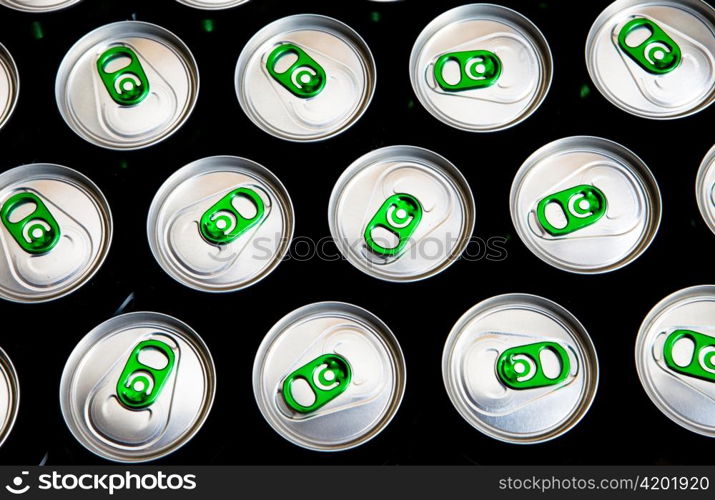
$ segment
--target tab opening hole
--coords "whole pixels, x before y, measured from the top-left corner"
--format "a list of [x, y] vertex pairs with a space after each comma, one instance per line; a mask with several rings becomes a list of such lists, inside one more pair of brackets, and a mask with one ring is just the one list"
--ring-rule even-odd
[[34, 213], [38, 206], [32, 201], [27, 200], [13, 206], [8, 216], [9, 221], [14, 224], [24, 219], [33, 213]]
[[626, 35], [625, 42], [629, 47], [634, 48], [639, 46], [653, 35], [653, 33], [650, 27], [643, 25], [637, 27], [633, 29]]
[[674, 343], [672, 351], [672, 359], [675, 364], [680, 367], [687, 367], [692, 362], [695, 346], [694, 341], [688, 337], [682, 337]]
[[371, 235], [374, 242], [379, 245], [383, 248], [390, 249], [396, 248], [399, 244], [399, 238], [394, 232], [390, 231], [385, 228], [378, 226], [373, 229]]
[[568, 222], [566, 215], [560, 204], [556, 202], [551, 202], [546, 205], [545, 210], [545, 216], [546, 218], [552, 226], [558, 229], [562, 229], [567, 226]]
[[300, 405], [304, 407], [309, 407], [315, 403], [316, 397], [309, 383], [303, 378], [296, 378], [292, 383], [290, 388], [293, 399]]
[[284, 73], [297, 62], [299, 58], [295, 51], [287, 51], [280, 55], [273, 68], [276, 73], [282, 74]]
[[147, 347], [138, 352], [138, 361], [143, 365], [156, 370], [162, 370], [169, 364], [169, 360], [165, 353], [153, 347]]
[[237, 212], [245, 219], [252, 219], [258, 214], [258, 209], [253, 201], [249, 198], [245, 196], [240, 195], [234, 197], [231, 202], [232, 205]]
[[461, 80], [461, 69], [460, 65], [457, 60], [452, 59], [448, 59], [443, 66], [442, 71], [442, 78], [450, 85], [457, 85]]
[[127, 67], [132, 63], [132, 59], [127, 56], [121, 54], [117, 54], [112, 57], [105, 63], [103, 68], [106, 73], [115, 73]]
[[557, 378], [561, 372], [562, 366], [559, 356], [555, 353], [553, 349], [549, 348], [548, 349], [544, 349], [539, 353], [540, 362], [544, 376], [549, 379], [552, 380]]

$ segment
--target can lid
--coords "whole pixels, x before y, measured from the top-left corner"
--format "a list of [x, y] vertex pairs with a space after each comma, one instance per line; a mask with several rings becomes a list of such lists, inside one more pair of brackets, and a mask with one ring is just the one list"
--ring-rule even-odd
[[462, 417], [479, 431], [501, 441], [525, 444], [539, 443], [556, 438], [569, 430], [583, 418], [594, 399], [598, 383], [598, 363], [593, 343], [582, 325], [568, 310], [549, 300], [529, 294], [507, 294], [490, 298], [474, 306], [461, 317], [450, 332], [443, 351], [442, 370], [445, 386], [451, 401]]
[[0, 130], [9, 119], [15, 109], [18, 99], [20, 83], [17, 67], [14, 60], [8, 50], [0, 43]]
[[374, 315], [356, 306], [338, 302], [322, 302], [304, 306], [285, 316], [270, 330], [262, 342], [256, 355], [253, 371], [253, 390], [259, 409], [271, 427], [284, 438], [298, 446], [317, 451], [335, 451], [353, 448], [373, 438], [388, 425], [400, 405], [405, 389], [405, 362], [397, 340], [387, 326]]
[[205, 10], [216, 10], [232, 8], [246, 3], [251, 0], [176, 0], [180, 3], [195, 8]]
[[4, 351], [0, 348], [0, 447], [4, 442], [13, 428], [17, 415], [19, 406], [20, 394], [19, 383], [17, 373], [10, 359]]
[[103, 458], [119, 462], [142, 462], [156, 459], [171, 453], [189, 441], [202, 426], [211, 408], [215, 394], [216, 376], [213, 361], [206, 345], [194, 330], [175, 318], [155, 312], [135, 312], [114, 317], [97, 326], [82, 339], [72, 352], [63, 371], [60, 389], [60, 400], [63, 416], [71, 432], [84, 447]]
[[82, 0], [0, 0], [0, 5], [24, 12], [33, 12], [37, 13], [54, 11], [66, 8], [81, 1]]
[[699, 209], [704, 220], [712, 232], [715, 233], [715, 146], [713, 146], [705, 156], [698, 171], [696, 182], [696, 197]]

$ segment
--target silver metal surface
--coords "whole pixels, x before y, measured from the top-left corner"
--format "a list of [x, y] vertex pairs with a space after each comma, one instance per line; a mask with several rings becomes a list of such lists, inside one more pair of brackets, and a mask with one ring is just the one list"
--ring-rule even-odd
[[104, 196], [95, 184], [81, 173], [66, 167], [50, 164], [28, 164], [8, 170], [0, 175], [0, 206], [17, 193], [28, 193], [36, 195], [46, 206], [60, 227], [60, 238], [55, 247], [45, 253], [37, 254], [28, 253], [17, 242], [4, 224], [0, 223], [0, 297], [16, 302], [33, 303], [53, 300], [68, 294], [82, 286], [97, 272], [106, 258], [112, 239], [113, 225], [110, 209]]
[[[82, 138], [95, 145], [116, 150], [134, 150], [149, 146], [167, 138], [184, 123], [194, 108], [199, 90], [199, 77], [196, 63], [188, 47], [175, 35], [160, 26], [138, 21], [123, 21], [102, 26], [81, 38], [66, 54], [58, 70], [55, 87], [56, 100], [60, 113], [70, 128]], [[150, 88], [148, 96], [138, 104], [129, 106], [117, 104], [111, 97], [98, 74], [97, 65], [98, 58], [108, 49], [114, 47], [125, 47], [131, 49], [137, 56], [149, 82]]]
[[[360, 118], [371, 102], [376, 85], [376, 69], [373, 57], [365, 41], [352, 29], [338, 20], [319, 15], [301, 14], [280, 19], [263, 28], [247, 42], [241, 53], [236, 66], [235, 83], [239, 103], [250, 120], [267, 133], [289, 141], [309, 142], [323, 140], [339, 134], [351, 126]], [[322, 91], [314, 97], [302, 98], [295, 96], [272, 78], [266, 68], [267, 57], [279, 44], [290, 43], [302, 48], [325, 70], [327, 81]]]
[[[654, 119], [670, 119], [683, 117], [701, 111], [715, 100], [715, 10], [705, 2], [698, 0], [618, 0], [605, 9], [595, 21], [588, 35], [586, 46], [586, 64], [592, 80], [604, 97], [621, 109], [637, 116]], [[682, 53], [682, 60], [676, 68], [666, 74], [653, 74], [645, 70], [627, 55], [618, 45], [618, 36], [623, 26], [633, 18], [645, 18], [656, 23], [679, 47]], [[635, 31], [629, 36], [639, 37]]]
[[[373, 314], [356, 306], [338, 302], [321, 302], [302, 307], [285, 316], [268, 332], [257, 352], [253, 369], [253, 385], [255, 398], [261, 412], [273, 429], [290, 442], [305, 448], [320, 451], [335, 451], [353, 448], [375, 437], [390, 422], [400, 405], [405, 389], [405, 362], [397, 340], [387, 326]], [[296, 369], [323, 354], [339, 354], [348, 361], [352, 369], [352, 380], [344, 392], [321, 408], [309, 414], [302, 414], [291, 410], [285, 402], [281, 392], [284, 379]]]
[[231, 8], [246, 3], [251, 0], [177, 0], [179, 3], [199, 9], [208, 10], [215, 10]]
[[[531, 155], [522, 165], [516, 175], [511, 188], [510, 203], [512, 221], [521, 240], [539, 258], [557, 268], [576, 273], [602, 273], [617, 269], [633, 261], [645, 251], [657, 233], [661, 217], [661, 199], [657, 182], [648, 168], [633, 152], [614, 142], [592, 136], [575, 136], [557, 140], [544, 146]], [[547, 196], [580, 185], [595, 186], [603, 192], [607, 200], [606, 213], [595, 223], [567, 235], [551, 236], [538, 221], [536, 211], [538, 203]], [[566, 220], [564, 211], [560, 216]]]
[[[135, 312], [114, 317], [97, 326], [82, 339], [72, 352], [63, 371], [60, 388], [60, 400], [63, 417], [74, 437], [87, 449], [103, 458], [119, 462], [142, 462], [156, 459], [171, 453], [189, 441], [202, 426], [212, 406], [216, 385], [216, 375], [213, 361], [206, 345], [194, 330], [179, 320], [163, 314], [152, 312]], [[124, 367], [134, 348], [141, 342], [147, 340], [157, 340], [170, 347], [175, 356], [175, 363], [157, 399], [148, 408], [131, 409], [122, 403], [117, 394], [117, 386]]]
[[48, 12], [63, 9], [77, 3], [82, 0], [0, 0], [0, 5], [21, 11], [39, 13], [44, 12]]
[[[359, 158], [346, 169], [337, 181], [330, 198], [328, 216], [331, 234], [339, 250], [355, 267], [369, 275], [388, 281], [407, 282], [425, 279], [442, 271], [459, 258], [469, 242], [474, 228], [475, 212], [474, 200], [469, 185], [459, 170], [445, 158], [431, 151], [413, 146], [389, 146], [371, 152]], [[422, 219], [411, 236], [403, 254], [387, 258], [373, 254], [366, 244], [364, 233], [368, 223], [387, 198], [397, 193], [406, 193], [417, 198], [423, 209]]]
[[19, 383], [17, 373], [12, 363], [6, 353], [0, 348], [0, 447], [5, 442], [14, 425], [17, 415], [19, 406], [20, 394]]
[[[598, 383], [598, 362], [593, 344], [585, 329], [574, 316], [558, 304], [538, 296], [523, 294], [508, 294], [490, 298], [474, 306], [459, 319], [448, 336], [442, 358], [442, 371], [446, 390], [453, 404], [463, 418], [478, 430], [489, 436], [502, 441], [523, 444], [539, 443], [558, 437], [576, 425], [587, 412], [595, 396]], [[571, 369], [566, 378], [556, 385], [525, 389], [512, 389], [502, 382], [497, 374], [496, 363], [501, 353], [510, 348], [546, 341], [558, 343], [568, 354]]]
[[[537, 27], [522, 15], [508, 8], [491, 4], [468, 4], [450, 10], [437, 17], [424, 29], [415, 42], [410, 59], [410, 76], [414, 92], [426, 110], [441, 121], [458, 129], [475, 132], [486, 132], [506, 129], [523, 121], [539, 107], [548, 92], [552, 79], [553, 67], [551, 54], [547, 41]], [[445, 91], [435, 82], [434, 67], [437, 58], [447, 53], [472, 50], [487, 50], [497, 55], [501, 61], [503, 67], [501, 75], [492, 86], [456, 92]], [[459, 71], [454, 62], [455, 67], [445, 66], [444, 72], [445, 80], [450, 75], [458, 77]]]
[[9, 51], [0, 43], [0, 129], [4, 126], [14, 110], [18, 100], [19, 88], [19, 77], [16, 65]]
[[[186, 286], [207, 292], [226, 292], [238, 290], [254, 284], [272, 272], [282, 260], [290, 245], [294, 227], [294, 214], [290, 197], [281, 182], [266, 168], [250, 160], [231, 156], [214, 156], [195, 161], [175, 172], [161, 187], [155, 196], [149, 211], [147, 222], [147, 234], [151, 250], [158, 263], [170, 276]], [[203, 238], [199, 228], [202, 215], [228, 193], [239, 187], [250, 188], [259, 195], [265, 205], [265, 217], [231, 243], [221, 245], [213, 244]]]
[[[635, 348], [635, 357], [638, 374], [645, 391], [656, 406], [669, 418], [686, 429], [710, 437], [715, 437], [715, 382], [693, 377], [673, 370], [666, 363], [664, 357], [664, 346], [667, 337], [676, 330], [685, 329], [707, 335], [715, 346], [715, 285], [704, 285], [687, 288], [676, 292], [663, 299], [648, 313], [639, 330]], [[693, 344], [681, 339], [673, 347], [673, 358], [677, 362], [697, 360], [697, 364], [711, 374], [715, 372], [712, 368], [713, 345], [695, 353]], [[709, 364], [704, 358], [710, 357]]]
[[701, 164], [697, 175], [696, 184], [696, 197], [699, 209], [704, 220], [713, 233], [715, 233], [715, 146], [712, 147], [706, 155]]

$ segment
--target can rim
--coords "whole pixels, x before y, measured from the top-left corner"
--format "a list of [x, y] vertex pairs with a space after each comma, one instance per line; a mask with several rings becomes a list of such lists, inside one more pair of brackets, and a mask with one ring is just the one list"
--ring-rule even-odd
[[[576, 426], [586, 416], [594, 401], [598, 388], [600, 373], [598, 357], [593, 341], [584, 326], [569, 310], [548, 298], [528, 293], [505, 293], [482, 300], [462, 314], [449, 332], [442, 354], [442, 376], [445, 389], [453, 406], [464, 420], [473, 427], [487, 436], [506, 443], [523, 445], [543, 443], [558, 438]], [[531, 309], [554, 320], [558, 319], [581, 350], [586, 363], [584, 387], [578, 404], [572, 412], [558, 424], [550, 433], [519, 438], [511, 436], [505, 431], [500, 432], [495, 428], [484, 423], [479, 419], [474, 417], [455, 392], [454, 388], [455, 384], [451, 376], [451, 364], [455, 343], [464, 331], [465, 325], [476, 316], [496, 307], [509, 304], [516, 305], [530, 305]]]
[[709, 172], [715, 168], [715, 144], [706, 154], [701, 163], [696, 176], [696, 182], [695, 186], [696, 194], [696, 199], [700, 213], [704, 221], [711, 231], [715, 234], [715, 207], [712, 214], [708, 209], [709, 203], [706, 191], [708, 186], [704, 185], [705, 178]]
[[[290, 196], [284, 185], [274, 173], [261, 164], [248, 158], [230, 155], [216, 155], [197, 159], [181, 167], [170, 175], [161, 185], [154, 196], [148, 211], [146, 226], [147, 238], [152, 255], [163, 271], [177, 282], [193, 290], [210, 293], [229, 293], [242, 290], [258, 283], [271, 274], [281, 263], [289, 250], [294, 235], [295, 221], [295, 210]], [[259, 174], [273, 189], [278, 197], [278, 202], [283, 205], [285, 209], [283, 213], [286, 224], [286, 231], [281, 249], [273, 258], [273, 262], [258, 275], [250, 280], [238, 285], [208, 288], [204, 285], [199, 284], [197, 280], [183, 280], [174, 272], [174, 268], [167, 265], [166, 260], [163, 256], [156, 235], [156, 215], [171, 192], [182, 183], [190, 178], [186, 176], [190, 169], [195, 170], [211, 160], [232, 162], [232, 166], [241, 165], [248, 165], [254, 173]]]
[[251, 0], [225, 0], [219, 4], [211, 4], [211, 5], [203, 3], [199, 0], [177, 0], [179, 3], [189, 7], [201, 10], [209, 11], [222, 10], [237, 7], [244, 4], [249, 2]]
[[[200, 77], [197, 63], [189, 47], [173, 32], [159, 25], [145, 21], [129, 20], [124, 20], [105, 24], [90, 31], [79, 38], [65, 54], [57, 71], [55, 82], [55, 99], [58, 111], [66, 125], [79, 137], [91, 144], [102, 148], [114, 151], [134, 151], [144, 149], [164, 141], [176, 133], [189, 119], [197, 103], [200, 90]], [[165, 130], [158, 136], [142, 142], [127, 144], [103, 142], [89, 134], [84, 126], [78, 121], [70, 117], [71, 113], [67, 113], [66, 82], [67, 78], [62, 74], [68, 74], [77, 62], [78, 57], [73, 57], [69, 61], [69, 56], [76, 51], [80, 52], [79, 58], [83, 54], [82, 45], [85, 41], [98, 33], [120, 25], [142, 27], [161, 33], [163, 42], [174, 47], [174, 52], [186, 66], [188, 79], [192, 82], [192, 88], [184, 110], [173, 126]]]
[[[77, 442], [96, 456], [117, 463], [138, 463], [155, 461], [172, 453], [184, 446], [197, 434], [208, 418], [214, 402], [217, 384], [215, 363], [206, 343], [200, 335], [188, 324], [168, 314], [152, 311], [135, 311], [114, 316], [98, 324], [80, 339], [73, 349], [64, 366], [59, 387], [59, 395], [61, 412], [66, 425]], [[69, 386], [74, 376], [74, 369], [84, 358], [87, 352], [87, 347], [94, 345], [112, 331], [113, 324], [145, 318], [152, 319], [156, 322], [170, 326], [172, 330], [196, 350], [196, 354], [201, 356], [202, 368], [206, 370], [206, 386], [204, 390], [205, 399], [201, 409], [189, 430], [159, 453], [149, 457], [121, 457], [119, 453], [113, 456], [101, 449], [92, 446], [93, 442], [78, 425], [69, 400], [71, 391]]]
[[4, 178], [17, 173], [19, 169], [29, 170], [48, 167], [56, 172], [61, 177], [75, 180], [75, 185], [79, 184], [83, 191], [90, 197], [95, 197], [92, 200], [97, 207], [104, 224], [106, 232], [106, 237], [102, 242], [102, 249], [97, 255], [94, 265], [90, 268], [89, 272], [70, 286], [55, 293], [44, 296], [34, 297], [28, 299], [15, 296], [2, 295], [3, 299], [14, 303], [25, 304], [37, 304], [49, 302], [66, 296], [78, 290], [93, 278], [105, 262], [110, 250], [113, 237], [113, 218], [110, 206], [105, 196], [98, 186], [88, 177], [79, 171], [66, 166], [52, 163], [32, 163], [18, 166], [0, 173], [0, 190], [4, 189], [2, 183]]
[[[644, 161], [630, 149], [612, 140], [596, 136], [582, 135], [564, 137], [551, 141], [534, 151], [522, 164], [516, 174], [512, 183], [509, 200], [512, 223], [522, 243], [539, 259], [557, 269], [581, 275], [598, 275], [618, 270], [633, 262], [643, 254], [654, 241], [660, 227], [662, 216], [662, 198], [658, 184], [652, 172]], [[587, 150], [595, 146], [604, 153], [615, 154], [642, 183], [645, 196], [649, 200], [648, 223], [635, 248], [615, 264], [590, 267], [569, 265], [554, 259], [538, 245], [531, 240], [516, 213], [516, 205], [526, 174], [539, 161], [553, 153], [560, 152], [559, 148], [566, 146], [572, 147], [571, 151]]]
[[0, 369], [8, 379], [8, 382], [10, 386], [12, 403], [9, 415], [0, 429], [0, 446], [2, 446], [9, 436], [15, 424], [19, 412], [20, 396], [20, 389], [19, 378], [15, 367], [5, 350], [0, 347]]
[[[475, 133], [490, 133], [505, 130], [520, 124], [537, 111], [541, 106], [549, 93], [552, 83], [554, 70], [553, 57], [547, 40], [540, 29], [528, 18], [519, 12], [506, 6], [489, 3], [473, 3], [457, 6], [440, 14], [427, 24], [417, 37], [411, 51], [409, 65], [410, 82], [414, 93], [426, 111], [441, 122], [455, 129]], [[501, 12], [518, 20], [531, 31], [529, 34], [536, 53], [542, 61], [543, 67], [541, 90], [538, 96], [524, 111], [519, 117], [505, 124], [486, 128], [468, 127], [455, 124], [437, 108], [423, 100], [421, 92], [416, 82], [418, 78], [418, 58], [425, 43], [422, 38], [429, 40], [436, 32], [455, 21], [445, 22], [445, 20], [476, 8], [489, 9], [497, 12]]]
[[0, 0], [0, 4], [11, 9], [22, 12], [35, 13], [40, 13], [57, 11], [62, 10], [82, 1], [80, 0], [64, 0], [53, 6], [38, 7], [34, 7], [13, 1], [14, 0]]
[[4, 112], [0, 114], [0, 130], [5, 126], [12, 116], [16, 108], [19, 101], [20, 89], [20, 79], [17, 65], [9, 50], [0, 42], [0, 63], [4, 61], [11, 75], [12, 79], [11, 83], [12, 87], [11, 98], [10, 104]]
[[673, 308], [687, 301], [709, 296], [715, 300], [715, 285], [704, 284], [687, 287], [671, 293], [661, 300], [648, 312], [639, 328], [635, 344], [634, 354], [636, 369], [638, 376], [644, 391], [657, 409], [670, 420], [682, 427], [690, 431], [706, 437], [715, 438], [715, 426], [707, 426], [695, 424], [684, 417], [677, 414], [671, 407], [659, 394], [656, 386], [648, 379], [646, 363], [644, 357], [647, 351], [646, 341], [653, 325]]
[[711, 90], [710, 94], [694, 107], [685, 111], [668, 115], [657, 115], [639, 110], [616, 98], [598, 76], [590, 54], [597, 39], [597, 33], [607, 21], [627, 6], [660, 4], [677, 8], [689, 10], [692, 15], [694, 12], [709, 13], [710, 28], [715, 35], [715, 9], [703, 0], [679, 0], [675, 2], [668, 0], [661, 0], [657, 2], [650, 0], [615, 0], [600, 13], [593, 23], [587, 35], [584, 52], [587, 71], [591, 80], [604, 98], [617, 108], [636, 117], [662, 121], [673, 120], [690, 116], [704, 110], [715, 101], [715, 85]]
[[[275, 323], [261, 341], [255, 356], [252, 373], [252, 383], [255, 402], [263, 418], [278, 435], [295, 445], [311, 451], [334, 452], [350, 450], [371, 440], [381, 433], [392, 421], [400, 407], [403, 400], [406, 386], [406, 363], [400, 344], [391, 329], [376, 315], [360, 306], [340, 301], [320, 301], [301, 306], [285, 315]], [[268, 410], [267, 404], [263, 399], [263, 384], [262, 375], [265, 356], [272, 345], [286, 330], [299, 321], [316, 315], [320, 310], [350, 316], [355, 316], [375, 329], [380, 335], [395, 367], [395, 379], [389, 404], [385, 409], [379, 421], [372, 426], [365, 434], [343, 444], [332, 446], [311, 445], [311, 443], [297, 439], [294, 434], [287, 432], [267, 416]]]
[[[332, 190], [328, 206], [328, 219], [330, 234], [339, 250], [352, 266], [367, 275], [390, 283], [409, 283], [421, 281], [437, 275], [451, 266], [459, 260], [468, 245], [475, 228], [476, 208], [474, 196], [469, 183], [460, 170], [449, 160], [440, 154], [428, 149], [418, 146], [399, 144], [382, 147], [369, 151], [356, 159], [341, 173]], [[444, 172], [447, 178], [453, 182], [455, 189], [461, 196], [461, 200], [464, 204], [465, 217], [460, 243], [454, 247], [449, 256], [439, 265], [421, 274], [404, 278], [400, 277], [391, 277], [385, 274], [378, 274], [373, 272], [374, 268], [362, 265], [362, 261], [355, 259], [350, 246], [345, 244], [338, 229], [338, 216], [336, 208], [339, 199], [342, 195], [350, 180], [355, 174], [362, 170], [386, 161], [391, 156], [409, 156], [419, 159], [425, 156], [429, 162]]]
[[[315, 143], [332, 138], [348, 130], [361, 119], [369, 107], [373, 99], [377, 85], [377, 69], [374, 57], [366, 41], [358, 32], [342, 21], [322, 14], [303, 13], [290, 15], [273, 21], [263, 27], [248, 40], [242, 49], [237, 60], [234, 73], [234, 86], [238, 102], [245, 116], [258, 128], [273, 137], [295, 143]], [[240, 74], [247, 65], [252, 54], [263, 42], [265, 35], [283, 24], [296, 19], [311, 19], [338, 27], [340, 31], [350, 35], [351, 40], [345, 44], [350, 46], [359, 55], [367, 76], [362, 103], [343, 126], [331, 132], [306, 137], [291, 135], [280, 131], [260, 120], [260, 116], [252, 111], [248, 105], [244, 94], [246, 87]]]

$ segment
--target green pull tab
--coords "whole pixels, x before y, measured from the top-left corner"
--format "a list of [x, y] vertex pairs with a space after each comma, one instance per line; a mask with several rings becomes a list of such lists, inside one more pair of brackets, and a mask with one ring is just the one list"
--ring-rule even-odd
[[[59, 241], [61, 233], [58, 224], [46, 206], [38, 196], [29, 192], [22, 192], [12, 196], [3, 204], [0, 214], [4, 225], [21, 248], [30, 254], [43, 254], [53, 249]], [[14, 211], [24, 205], [34, 205], [34, 210], [22, 219], [13, 223], [10, 218]]]
[[[599, 220], [606, 212], [607, 206], [607, 201], [603, 192], [594, 186], [588, 185], [579, 185], [547, 196], [538, 202], [536, 214], [540, 225], [550, 234], [554, 236], [566, 235], [593, 224]], [[556, 227], [549, 221], [546, 215], [546, 207], [553, 203], [558, 205], [566, 217], [566, 225], [562, 227]]]
[[[124, 106], [133, 106], [142, 102], [149, 93], [150, 87], [149, 82], [138, 57], [133, 50], [125, 46], [116, 46], [108, 49], [100, 55], [97, 61], [97, 67], [98, 73], [110, 97], [118, 104]], [[129, 59], [129, 63], [117, 70], [112, 72], [107, 71], [108, 66], [114, 61], [121, 61]]]
[[[423, 212], [420, 202], [412, 195], [402, 193], [390, 196], [381, 206], [367, 225], [364, 234], [365, 242], [370, 250], [381, 256], [395, 256], [401, 254], [421, 220]], [[389, 248], [378, 244], [373, 238], [372, 233], [378, 227], [383, 228], [396, 236], [399, 240], [396, 246]]]
[[[621, 49], [642, 68], [651, 74], [664, 74], [673, 70], [680, 64], [682, 57], [680, 47], [654, 22], [645, 18], [635, 18], [624, 25], [618, 36], [618, 43]], [[640, 28], [644, 28], [650, 31], [649, 37], [636, 46], [629, 46], [626, 41], [628, 35]]]
[[[286, 377], [282, 386], [282, 392], [284, 400], [289, 407], [299, 413], [310, 413], [319, 409], [337, 397], [345, 391], [350, 383], [352, 375], [350, 365], [345, 358], [337, 354], [322, 355], [299, 368]], [[313, 392], [314, 400], [310, 405], [305, 406], [297, 402], [293, 395], [293, 385], [298, 379], [305, 380]]]
[[[489, 87], [497, 81], [502, 72], [502, 63], [500, 59], [495, 53], [485, 50], [476, 50], [472, 51], [452, 52], [441, 55], [434, 64], [434, 79], [443, 90], [452, 92], [476, 89]], [[451, 61], [458, 62], [460, 70], [460, 78], [457, 83], [451, 84], [444, 79], [444, 66]]]
[[[116, 391], [119, 400], [130, 409], [142, 409], [151, 406], [160, 394], [175, 364], [175, 355], [173, 351], [166, 343], [156, 340], [147, 340], [141, 342], [134, 347], [117, 382]], [[165, 366], [149, 366], [139, 361], [140, 353], [153, 350], [163, 354]]]
[[[711, 382], [715, 382], [715, 338], [704, 334], [689, 330], [679, 329], [674, 331], [666, 338], [663, 349], [663, 353], [666, 364], [672, 371]], [[693, 344], [693, 349], [692, 356], [688, 364], [683, 366], [676, 363], [673, 357], [673, 351], [676, 343], [683, 339], [689, 339]]]
[[[509, 387], [516, 390], [537, 388], [557, 385], [566, 379], [570, 371], [570, 362], [566, 350], [556, 342], [540, 342], [507, 349], [497, 359], [496, 367], [498, 375], [502, 382]], [[553, 379], [546, 376], [541, 365], [540, 355], [544, 350], [548, 350], [555, 354], [560, 364], [560, 371]]]
[[[295, 96], [301, 98], [310, 98], [319, 94], [326, 85], [327, 77], [323, 68], [301, 48], [291, 43], [282, 43], [273, 50], [267, 59], [266, 66], [269, 73], [274, 79]], [[296, 61], [286, 70], [279, 73], [276, 69], [279, 60], [288, 55], [292, 55], [297, 57]]]
[[[265, 216], [265, 205], [261, 197], [252, 189], [241, 187], [230, 192], [210, 208], [202, 215], [200, 223], [200, 234], [210, 243], [221, 245], [231, 243], [260, 221]], [[249, 200], [254, 206], [256, 213], [252, 218], [245, 218], [238, 212], [233, 203], [235, 198], [243, 198]]]

